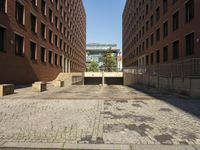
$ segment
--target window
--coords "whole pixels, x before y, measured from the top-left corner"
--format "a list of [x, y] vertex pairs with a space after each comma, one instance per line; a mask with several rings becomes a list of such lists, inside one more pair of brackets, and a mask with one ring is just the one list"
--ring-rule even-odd
[[173, 41], [173, 59], [175, 59], [179, 58], [179, 41], [175, 41], [174, 43]]
[[49, 20], [52, 24], [53, 20], [53, 13], [51, 9], [49, 9]]
[[190, 33], [192, 34], [187, 35], [185, 39], [186, 41], [186, 56], [193, 55], [194, 53], [194, 33]]
[[60, 49], [62, 50], [63, 41], [64, 40], [60, 39]]
[[186, 22], [190, 22], [194, 17], [194, 0], [189, 0], [185, 5], [185, 18]]
[[58, 9], [58, 0], [55, 0], [55, 5], [56, 3], [55, 7], [56, 5], [56, 9]]
[[176, 30], [179, 28], [179, 12], [176, 12], [173, 16], [173, 28], [172, 26], [174, 32]]
[[36, 15], [35, 17], [32, 13], [30, 16], [31, 26], [31, 30], [32, 32], [36, 32]]
[[55, 25], [57, 29], [58, 27], [58, 18], [59, 17], [55, 16]]
[[30, 56], [31, 60], [36, 60], [36, 44], [34, 42], [30, 42]]
[[165, 46], [163, 49], [163, 61], [166, 62], [168, 61], [168, 46]]
[[149, 56], [146, 56], [146, 65], [149, 65]]
[[5, 37], [5, 29], [1, 27], [0, 28], [0, 52], [1, 52], [5, 51], [4, 47]]
[[156, 41], [158, 42], [160, 39], [160, 29], [157, 29], [156, 32]]
[[36, 6], [36, 0], [31, 0], [32, 5]]
[[41, 13], [44, 15], [46, 15], [46, 4], [44, 0], [41, 0]]
[[16, 10], [15, 15], [16, 13], [16, 19], [18, 23], [23, 24], [24, 24], [24, 6], [17, 1], [16, 2]]
[[156, 20], [158, 21], [160, 18], [160, 8], [159, 6], [156, 10]]
[[53, 33], [49, 28], [49, 41], [52, 45], [53, 41]]
[[55, 35], [55, 46], [58, 47], [58, 37], [59, 36]]
[[149, 5], [147, 3], [146, 8], [146, 16], [148, 14], [149, 10]]
[[42, 63], [46, 62], [46, 52], [44, 47], [41, 47], [41, 54], [40, 59], [41, 57], [41, 62], [44, 62]]
[[24, 46], [24, 38], [21, 36], [16, 34], [15, 37], [15, 54], [18, 56], [23, 56]]
[[172, 4], [175, 4], [177, 1], [178, 0], [172, 0]]
[[163, 14], [165, 14], [168, 10], [168, 0], [163, 0]]
[[63, 9], [61, 5], [60, 8], [60, 16], [63, 16]]
[[53, 62], [52, 51], [49, 51], [49, 64], [53, 64]]
[[62, 56], [60, 56], [60, 65], [62, 68]]
[[46, 30], [45, 24], [41, 23], [41, 36], [44, 40], [46, 38], [45, 35], [45, 31], [46, 33], [45, 29]]
[[154, 64], [154, 55], [155, 54], [151, 53], [151, 64]]
[[152, 14], [151, 19], [151, 27], [153, 27], [154, 21], [154, 16]]
[[146, 32], [148, 32], [148, 30], [149, 22], [147, 20], [146, 25]]
[[154, 35], [152, 33], [151, 38], [151, 47], [154, 43]]
[[156, 62], [159, 63], [160, 63], [160, 50], [157, 50], [156, 53]]
[[0, 12], [5, 12], [5, 0], [0, 0]]
[[55, 62], [55, 65], [58, 65], [58, 54], [55, 54], [55, 60], [54, 58]]
[[62, 23], [60, 23], [60, 31], [62, 34], [62, 30], [63, 26]]
[[146, 49], [150, 48], [149, 47], [149, 39], [147, 37], [146, 42]]
[[163, 36], [164, 38], [168, 36], [168, 21], [166, 21], [163, 25]]

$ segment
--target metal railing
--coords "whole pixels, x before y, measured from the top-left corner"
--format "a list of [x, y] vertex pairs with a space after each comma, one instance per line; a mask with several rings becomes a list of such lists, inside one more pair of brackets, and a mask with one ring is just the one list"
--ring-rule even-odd
[[175, 63], [165, 64], [161, 64], [155, 65], [145, 66], [130, 68], [125, 68], [124, 71], [125, 73], [140, 74], [156, 75], [168, 77], [199, 77], [200, 79], [200, 58], [193, 58], [191, 59], [183, 60]]

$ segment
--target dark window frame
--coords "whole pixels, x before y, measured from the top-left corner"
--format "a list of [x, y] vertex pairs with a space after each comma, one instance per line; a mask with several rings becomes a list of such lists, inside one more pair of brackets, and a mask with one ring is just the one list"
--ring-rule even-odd
[[24, 37], [20, 35], [16, 34], [15, 35], [15, 54], [16, 56], [20, 56], [23, 57], [24, 55], [24, 44], [25, 40], [24, 42]]
[[30, 58], [32, 61], [36, 61], [37, 59], [37, 44], [34, 42], [30, 41]]

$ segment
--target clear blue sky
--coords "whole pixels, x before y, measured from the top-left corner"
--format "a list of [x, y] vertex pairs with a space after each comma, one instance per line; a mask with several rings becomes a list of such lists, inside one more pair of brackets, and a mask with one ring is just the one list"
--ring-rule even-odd
[[83, 1], [87, 16], [87, 43], [114, 43], [118, 44], [118, 46], [121, 50], [122, 44], [122, 13], [124, 8], [125, 2], [125, 0], [83, 0]]

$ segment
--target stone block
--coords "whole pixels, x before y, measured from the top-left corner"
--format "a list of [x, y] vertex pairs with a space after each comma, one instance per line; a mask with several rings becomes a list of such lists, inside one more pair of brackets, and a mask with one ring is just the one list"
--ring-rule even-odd
[[0, 86], [0, 97], [12, 94], [14, 94], [14, 85], [12, 84], [3, 84], [1, 85]]
[[52, 82], [55, 87], [64, 87], [64, 81], [60, 81], [56, 80]]
[[34, 82], [36, 83], [32, 84], [32, 91], [35, 92], [42, 92], [47, 90], [47, 86], [46, 82]]

